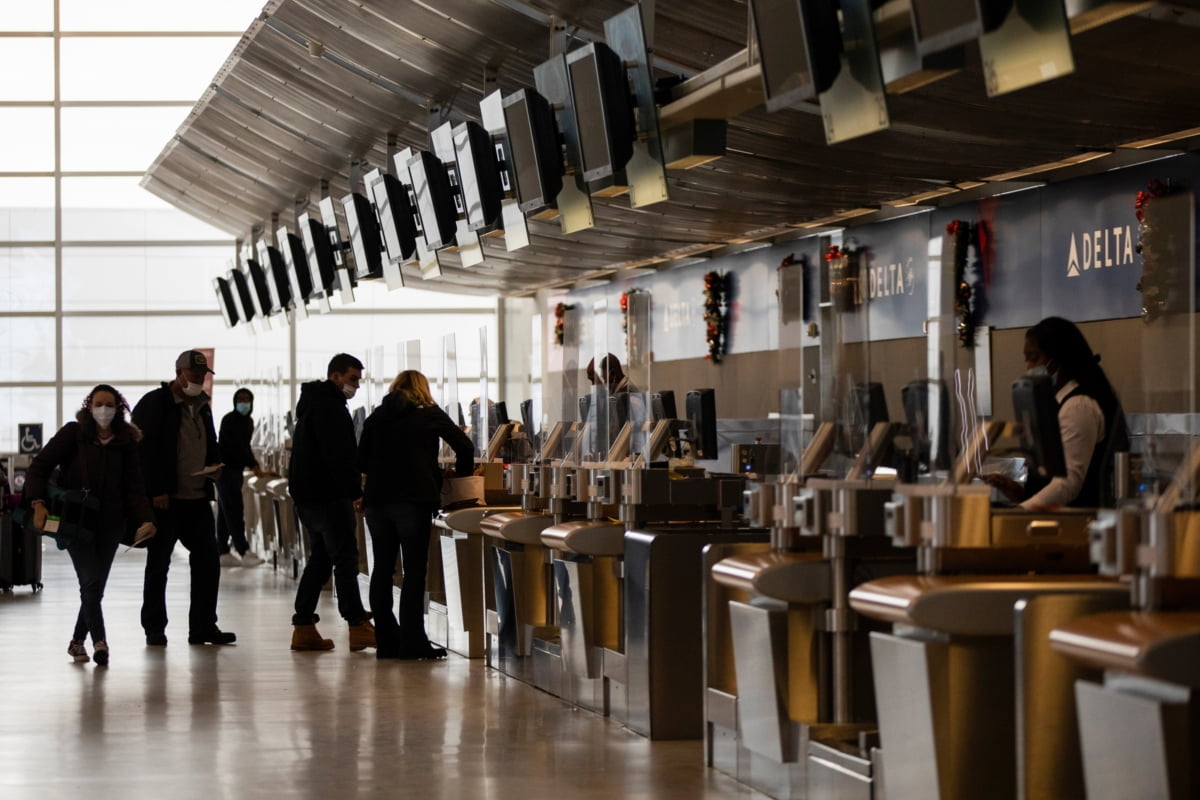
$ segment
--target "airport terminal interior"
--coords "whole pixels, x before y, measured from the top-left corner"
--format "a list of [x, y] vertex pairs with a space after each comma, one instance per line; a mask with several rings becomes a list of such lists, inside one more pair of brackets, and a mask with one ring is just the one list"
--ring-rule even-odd
[[[1200, 800], [1200, 397], [1196, 221], [1200, 168], [1200, 0], [278, 0], [130, 1], [21, 0], [0, 15], [0, 798], [617, 797], [824, 800]], [[87, 401], [99, 384], [117, 387], [140, 422], [157, 397], [244, 433], [251, 459], [222, 471], [180, 432], [164, 469], [154, 427], [137, 443]], [[420, 569], [374, 553], [396, 539], [370, 507], [407, 508], [410, 485], [367, 486], [368, 514], [350, 513], [367, 465], [423, 464], [442, 486], [436, 512], [416, 522]], [[77, 452], [128, 453], [148, 495], [114, 512], [109, 491], [70, 485], [80, 470], [52, 440], [80, 418]], [[379, 433], [414, 371], [425, 375], [442, 430], [440, 452]], [[353, 593], [418, 613], [430, 641], [397, 649], [354, 610]], [[103, 595], [106, 640], [96, 635], [83, 577], [86, 547], [122, 529]], [[328, 568], [330, 541], [346, 556], [308, 622], [302, 578]], [[237, 516], [247, 539], [217, 557], [219, 528]], [[155, 622], [153, 582], [168, 568], [165, 627]], [[217, 627], [196, 610], [218, 573]], [[179, 514], [170, 503], [199, 511], [172, 551]], [[334, 475], [332, 455], [357, 448], [366, 457]], [[332, 398], [333, 415], [311, 423], [316, 392]]]

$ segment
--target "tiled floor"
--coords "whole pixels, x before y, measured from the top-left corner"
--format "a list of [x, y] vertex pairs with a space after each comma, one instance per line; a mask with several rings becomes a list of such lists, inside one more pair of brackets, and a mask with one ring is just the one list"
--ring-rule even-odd
[[370, 652], [350, 653], [330, 596], [323, 597], [321, 631], [338, 642], [335, 652], [297, 655], [288, 650], [293, 582], [264, 568], [222, 570], [220, 625], [239, 634], [239, 644], [227, 648], [189, 646], [186, 641], [187, 566], [185, 551], [177, 550], [168, 590], [170, 646], [147, 649], [138, 622], [144, 552], [119, 552], [104, 605], [113, 659], [109, 668], [73, 664], [65, 652], [77, 608], [77, 585], [66, 554], [46, 549], [43, 592], [34, 595], [27, 586], [0, 596], [0, 800], [131, 798], [311, 798], [376, 797], [437, 798], [760, 798], [724, 775], [704, 768], [701, 742], [649, 742], [606, 719], [565, 706], [559, 700], [453, 654], [444, 662], [377, 662]]

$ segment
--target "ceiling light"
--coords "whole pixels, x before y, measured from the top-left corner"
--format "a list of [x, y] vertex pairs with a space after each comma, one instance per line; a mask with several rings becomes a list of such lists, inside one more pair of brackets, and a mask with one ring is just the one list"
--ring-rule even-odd
[[1113, 151], [1090, 151], [1058, 161], [1043, 164], [986, 177], [982, 180], [991, 182], [1008, 181], [1057, 169], [1080, 164], [1093, 160], [1111, 155]]
[[1200, 127], [1195, 127], [1156, 137], [1130, 142], [1120, 146], [1124, 148], [1141, 149], [1152, 147], [1197, 136], [1200, 136]]

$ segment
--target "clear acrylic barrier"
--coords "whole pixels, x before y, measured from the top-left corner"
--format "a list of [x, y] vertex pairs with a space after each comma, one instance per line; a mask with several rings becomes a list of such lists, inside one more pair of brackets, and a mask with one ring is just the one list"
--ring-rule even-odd
[[610, 375], [614, 375], [609, 337], [608, 303], [607, 297], [591, 302], [587, 328], [587, 349], [591, 370], [585, 370], [584, 380], [589, 381], [587, 412], [583, 418], [587, 425], [586, 439], [584, 447], [583, 460], [596, 462], [605, 460], [614, 434], [610, 407], [611, 387], [609, 383]]
[[779, 420], [780, 459], [774, 468], [779, 476], [794, 475], [798, 473], [804, 452], [811, 437], [811, 430], [806, 432], [803, 417], [804, 367], [804, 345], [809, 329], [805, 314], [807, 288], [805, 284], [806, 271], [815, 267], [802, 254], [800, 260], [780, 266], [777, 273], [779, 317], [778, 373], [780, 377]]
[[653, 392], [651, 355], [652, 351], [651, 332], [651, 296], [648, 291], [638, 290], [623, 294], [622, 318], [624, 331], [626, 360], [625, 369], [627, 380], [625, 391], [627, 398], [619, 399], [620, 407], [631, 427], [630, 454], [644, 454], [649, 440], [653, 419], [651, 399]]
[[458, 379], [458, 361], [456, 337], [451, 333], [443, 336], [442, 340], [441, 403], [443, 408], [453, 421], [460, 425], [464, 424], [464, 419], [460, 402]]
[[484, 456], [488, 452], [492, 430], [491, 418], [494, 404], [489, 398], [489, 385], [487, 334], [487, 329], [485, 325], [479, 329], [480, 365], [478, 391], [477, 396], [470, 402], [470, 419], [471, 433], [477, 455]]
[[[554, 346], [550, 348], [549, 374], [551, 378], [544, 388], [543, 446], [539, 451], [539, 461], [551, 461], [565, 459], [575, 443], [575, 430], [569, 430], [580, 417], [579, 399], [584, 364], [581, 364], [581, 331], [583, 315], [579, 304], [570, 304], [560, 301], [554, 310], [553, 335]], [[558, 438], [550, 435], [561, 424], [561, 434]]]

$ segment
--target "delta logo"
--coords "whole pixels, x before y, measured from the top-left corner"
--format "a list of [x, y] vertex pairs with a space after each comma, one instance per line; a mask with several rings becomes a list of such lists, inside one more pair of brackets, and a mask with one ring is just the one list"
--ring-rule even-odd
[[1067, 264], [1067, 277], [1078, 277], [1084, 272], [1133, 264], [1135, 244], [1130, 224], [1080, 233], [1072, 233]]

